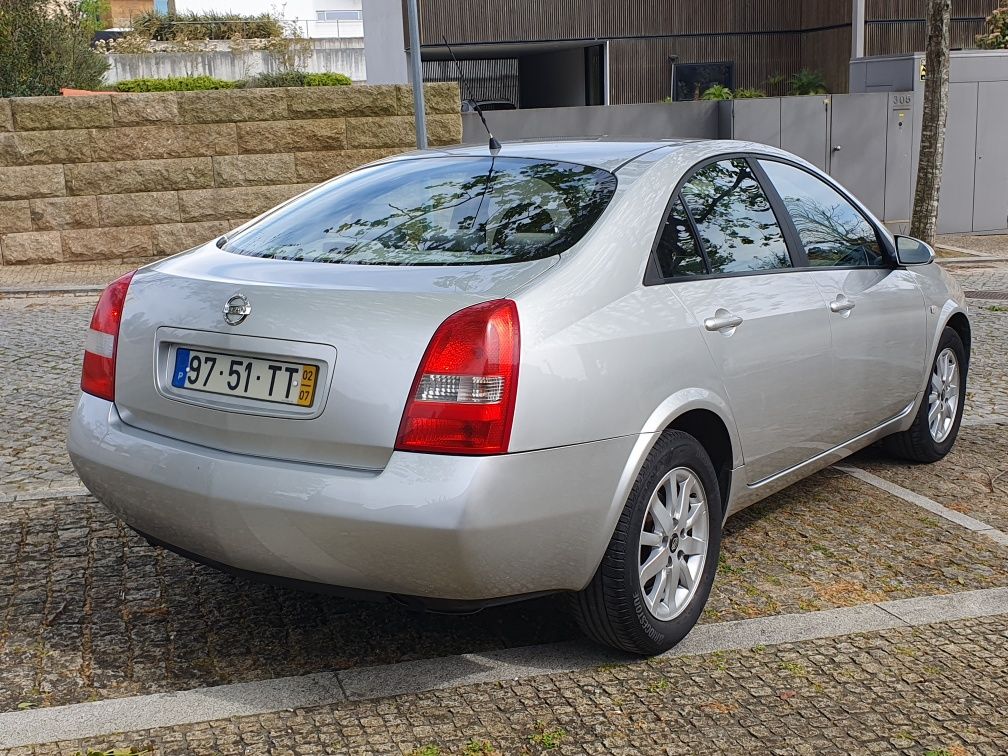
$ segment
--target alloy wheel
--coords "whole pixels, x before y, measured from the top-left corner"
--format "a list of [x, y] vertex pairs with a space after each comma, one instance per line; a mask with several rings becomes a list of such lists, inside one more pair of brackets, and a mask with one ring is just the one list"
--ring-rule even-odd
[[705, 490], [698, 476], [689, 468], [677, 467], [664, 476], [651, 495], [642, 525], [639, 544], [639, 581], [645, 603], [650, 613], [659, 621], [668, 621], [678, 616], [689, 604], [701, 579], [706, 559], [710, 530], [709, 509]]
[[928, 419], [929, 429], [933, 440], [937, 443], [943, 442], [951, 433], [955, 420], [959, 403], [959, 365], [954, 351], [950, 348], [944, 348], [936, 359], [930, 380]]

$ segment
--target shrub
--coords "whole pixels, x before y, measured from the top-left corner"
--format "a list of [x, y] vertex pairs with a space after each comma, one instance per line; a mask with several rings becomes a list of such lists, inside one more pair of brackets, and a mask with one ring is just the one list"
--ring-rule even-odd
[[115, 86], [116, 90], [120, 92], [156, 92], [179, 91], [213, 90], [235, 88], [237, 82], [218, 79], [208, 76], [192, 76], [190, 77], [144, 78], [119, 81]]
[[976, 35], [976, 42], [978, 47], [984, 49], [1008, 49], [1008, 7], [1001, 5], [988, 16], [985, 23], [986, 33]]
[[232, 81], [217, 79], [206, 75], [185, 77], [145, 78], [119, 81], [113, 88], [120, 92], [157, 92], [210, 90], [238, 88], [308, 87], [315, 86], [343, 86], [352, 84], [350, 77], [339, 73], [307, 73], [299, 71], [286, 71], [288, 72], [261, 74], [245, 81]]
[[803, 69], [791, 76], [789, 80], [789, 94], [794, 95], [812, 95], [827, 94], [828, 90], [824, 79], [822, 73], [816, 70], [807, 69]]
[[300, 87], [323, 86], [343, 86], [353, 83], [348, 76], [338, 73], [308, 73], [296, 70], [291, 70], [274, 73], [263, 73], [253, 77], [241, 84], [248, 88]]
[[735, 90], [734, 95], [734, 99], [749, 99], [766, 97], [766, 93], [761, 90], [753, 88], [740, 88]]
[[154, 11], [139, 14], [133, 20], [134, 32], [156, 41], [217, 40], [227, 40], [237, 38], [251, 39], [281, 37], [284, 32], [283, 24], [270, 14], [248, 15], [212, 12], [194, 12], [162, 14]]
[[55, 95], [64, 87], [92, 90], [100, 88], [108, 64], [102, 56], [91, 49], [90, 43], [95, 30], [95, 22], [80, 2], [65, 0], [0, 0], [0, 97]]
[[701, 96], [701, 100], [727, 100], [732, 99], [732, 90], [721, 84], [715, 84], [704, 91]]

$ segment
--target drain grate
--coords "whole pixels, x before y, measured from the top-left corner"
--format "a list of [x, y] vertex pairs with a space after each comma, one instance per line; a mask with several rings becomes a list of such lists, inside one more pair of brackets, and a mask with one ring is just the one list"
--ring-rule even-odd
[[964, 292], [967, 298], [974, 299], [999, 300], [1008, 300], [1008, 291], [974, 290], [967, 290]]

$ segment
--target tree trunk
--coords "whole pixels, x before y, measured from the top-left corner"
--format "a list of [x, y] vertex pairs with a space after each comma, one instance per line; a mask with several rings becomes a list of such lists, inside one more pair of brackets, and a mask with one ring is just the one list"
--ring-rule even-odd
[[950, 22], [951, 0], [928, 0], [927, 37], [925, 63], [926, 69], [920, 149], [910, 231], [911, 235], [933, 245], [935, 235], [942, 170], [943, 152], [948, 106], [948, 99], [950, 47]]

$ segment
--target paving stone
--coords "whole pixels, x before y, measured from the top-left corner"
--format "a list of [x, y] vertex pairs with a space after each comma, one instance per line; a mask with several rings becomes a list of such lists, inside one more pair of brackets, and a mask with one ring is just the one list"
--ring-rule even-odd
[[1008, 533], [1008, 423], [963, 428], [951, 452], [942, 460], [933, 464], [915, 464], [893, 458], [876, 448], [865, 450], [851, 459], [851, 463], [877, 475], [930, 498], [951, 509], [968, 515]]
[[1008, 748], [1008, 676], [1005, 672], [1008, 653], [1007, 617], [1002, 616], [734, 652], [618, 665], [570, 674], [466, 686], [412, 695], [120, 734], [110, 738], [35, 746], [30, 753], [42, 755], [114, 748], [151, 748], [155, 753], [212, 752], [246, 754], [326, 753], [496, 753], [625, 754], [760, 753], [789, 754], [902, 752], [939, 754], [1004, 753]]

